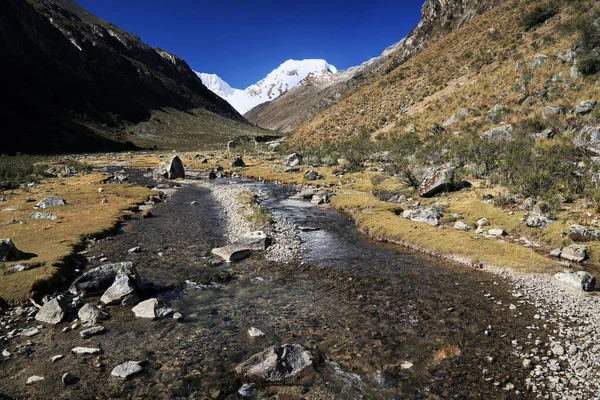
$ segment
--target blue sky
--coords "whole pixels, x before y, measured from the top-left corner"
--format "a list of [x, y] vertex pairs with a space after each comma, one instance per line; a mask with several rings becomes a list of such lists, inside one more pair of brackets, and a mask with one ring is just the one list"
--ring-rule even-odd
[[147, 44], [163, 48], [185, 59], [194, 71], [216, 73], [233, 87], [243, 89], [261, 79], [287, 59], [321, 58], [341, 69], [360, 64], [370, 58], [378, 55], [388, 46], [400, 40], [418, 23], [421, 6], [424, 0], [374, 0], [370, 1], [340, 0], [321, 1], [311, 0], [284, 1], [262, 0], [251, 1], [229, 0], [198, 1], [188, 0], [78, 0], [80, 4], [102, 18], [130, 32], [137, 34]]

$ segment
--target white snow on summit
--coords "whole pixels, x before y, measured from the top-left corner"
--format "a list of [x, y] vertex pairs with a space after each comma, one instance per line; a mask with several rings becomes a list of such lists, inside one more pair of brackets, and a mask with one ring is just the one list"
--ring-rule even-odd
[[294, 87], [305, 85], [319, 85], [331, 82], [337, 70], [334, 66], [321, 59], [306, 59], [304, 60], [288, 60], [270, 73], [265, 78], [243, 90], [232, 88], [218, 76], [214, 74], [196, 73], [206, 87], [227, 101], [242, 115], [258, 105], [275, 99]]

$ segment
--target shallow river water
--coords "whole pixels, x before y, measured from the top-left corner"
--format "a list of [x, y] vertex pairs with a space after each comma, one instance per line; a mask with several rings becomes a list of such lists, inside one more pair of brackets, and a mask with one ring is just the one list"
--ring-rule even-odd
[[[152, 210], [156, 218], [127, 220], [115, 237], [94, 242], [86, 256], [95, 256], [90, 266], [100, 265], [101, 256], [112, 262], [132, 260], [143, 279], [167, 290], [158, 295], [187, 317], [181, 324], [169, 318], [153, 321], [136, 319], [127, 307], [109, 307], [111, 318], [104, 323], [106, 334], [83, 340], [76, 331], [61, 333], [62, 326], [44, 328], [42, 334], [32, 338], [34, 351], [26, 357], [18, 357], [0, 365], [0, 398], [215, 398], [243, 398], [237, 393], [242, 385], [233, 368], [253, 354], [275, 344], [299, 343], [312, 352], [316, 361], [314, 372], [284, 386], [252, 388], [252, 398], [289, 398], [480, 399], [533, 398], [523, 387], [528, 373], [512, 353], [514, 339], [524, 346], [542, 334], [543, 328], [531, 329], [535, 309], [511, 295], [509, 285], [497, 276], [393, 246], [377, 243], [359, 234], [350, 218], [331, 210], [288, 199], [294, 188], [252, 183], [271, 194], [263, 204], [299, 226], [310, 226], [318, 230], [300, 233], [304, 250], [301, 263], [269, 263], [258, 253], [237, 264], [211, 265], [210, 249], [225, 244], [221, 214], [206, 188], [186, 187]], [[144, 361], [144, 373], [125, 383], [110, 376], [111, 368], [127, 360]], [[69, 355], [72, 346], [101, 346], [101, 357]], [[65, 388], [59, 380], [63, 372], [71, 372], [79, 381]], [[252, 326], [266, 333], [264, 337], [251, 339], [246, 332]], [[43, 375], [46, 380], [26, 387], [25, 380], [32, 375]], [[140, 245], [143, 252], [130, 255], [126, 249]], [[67, 357], [51, 364], [50, 357], [58, 353]], [[132, 178], [144, 182], [141, 173], [132, 173]]]

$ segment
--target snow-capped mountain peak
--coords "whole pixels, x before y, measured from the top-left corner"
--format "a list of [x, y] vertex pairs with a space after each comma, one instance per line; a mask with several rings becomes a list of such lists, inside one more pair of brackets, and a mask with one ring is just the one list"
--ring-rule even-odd
[[265, 78], [243, 90], [232, 88], [218, 76], [214, 74], [197, 73], [205, 86], [218, 95], [226, 100], [239, 112], [243, 114], [260, 104], [275, 99], [294, 87], [305, 85], [319, 85], [328, 83], [333, 80], [333, 75], [338, 71], [335, 67], [324, 60], [316, 59], [294, 60], [290, 59], [268, 74]]

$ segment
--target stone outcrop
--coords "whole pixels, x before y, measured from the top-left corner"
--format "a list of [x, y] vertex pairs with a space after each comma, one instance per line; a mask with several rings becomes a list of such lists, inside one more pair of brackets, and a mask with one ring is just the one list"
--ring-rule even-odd
[[4, 239], [0, 239], [0, 261], [18, 261], [23, 257], [23, 253], [17, 249], [11, 239], [7, 238], [2, 238]]

